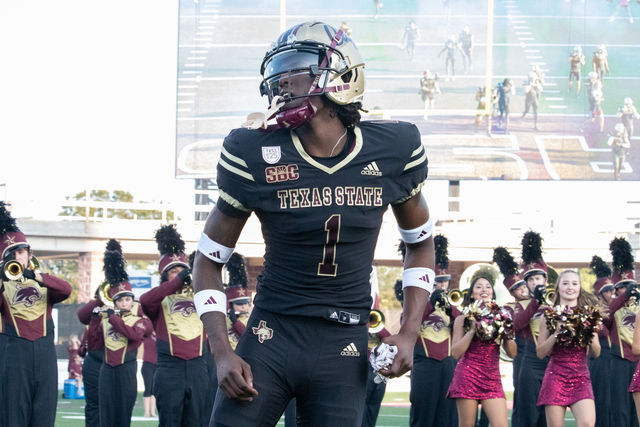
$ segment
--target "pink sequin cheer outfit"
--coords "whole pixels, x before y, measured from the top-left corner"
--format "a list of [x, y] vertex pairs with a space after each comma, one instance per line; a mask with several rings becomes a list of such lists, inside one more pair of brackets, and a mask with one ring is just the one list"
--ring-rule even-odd
[[584, 399], [594, 399], [593, 391], [587, 361], [586, 349], [584, 348], [575, 346], [567, 347], [557, 344], [555, 344], [552, 350], [550, 360], [546, 369], [537, 403], [537, 405], [548, 405], [567, 406]]
[[459, 361], [455, 369], [453, 379], [448, 390], [447, 397], [452, 398], [460, 398], [480, 400], [499, 398], [506, 398], [502, 386], [499, 365], [499, 345], [493, 341], [483, 342], [474, 337], [465, 353]]

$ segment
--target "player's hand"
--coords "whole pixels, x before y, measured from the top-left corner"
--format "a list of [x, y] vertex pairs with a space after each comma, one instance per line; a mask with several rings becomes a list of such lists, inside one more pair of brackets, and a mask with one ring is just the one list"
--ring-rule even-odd
[[215, 360], [217, 371], [218, 382], [219, 386], [228, 398], [244, 401], [252, 401], [254, 396], [258, 395], [258, 391], [253, 386], [253, 377], [250, 365], [232, 351], [228, 351], [222, 355], [218, 355]]
[[383, 342], [389, 345], [394, 345], [399, 349], [390, 368], [388, 369], [381, 369], [379, 373], [389, 378], [395, 378], [401, 376], [412, 368], [413, 362], [413, 350], [417, 337], [399, 333], [383, 339]]

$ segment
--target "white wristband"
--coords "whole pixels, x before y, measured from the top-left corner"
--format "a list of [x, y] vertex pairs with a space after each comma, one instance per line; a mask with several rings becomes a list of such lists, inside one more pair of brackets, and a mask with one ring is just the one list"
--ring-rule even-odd
[[412, 244], [420, 242], [425, 240], [431, 236], [433, 232], [433, 227], [432, 220], [433, 219], [429, 218], [426, 223], [419, 227], [409, 230], [405, 230], [399, 227], [398, 227], [402, 240], [406, 243]]
[[424, 267], [417, 267], [413, 268], [409, 268], [404, 270], [402, 275], [403, 279], [403, 288], [410, 286], [418, 287], [424, 289], [428, 292], [431, 293], [433, 289], [435, 277], [435, 273], [432, 269]]
[[227, 316], [227, 299], [225, 293], [217, 290], [205, 289], [194, 294], [194, 304], [199, 317], [208, 312], [220, 312]]
[[204, 255], [215, 262], [224, 264], [228, 261], [232, 254], [235, 248], [229, 248], [218, 243], [214, 241], [210, 238], [203, 232], [199, 241], [198, 246], [198, 250]]

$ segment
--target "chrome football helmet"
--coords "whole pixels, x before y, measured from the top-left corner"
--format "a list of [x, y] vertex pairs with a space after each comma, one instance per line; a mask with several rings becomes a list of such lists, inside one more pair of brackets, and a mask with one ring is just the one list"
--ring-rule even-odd
[[[342, 29], [338, 30], [327, 24], [320, 22], [306, 22], [294, 26], [281, 34], [266, 53], [262, 62], [260, 71], [263, 77], [260, 87], [260, 94], [268, 96], [270, 104], [277, 95], [283, 98], [284, 104], [275, 116], [281, 126], [294, 128], [301, 125], [312, 118], [315, 113], [315, 108], [309, 101], [309, 97], [323, 95], [337, 104], [344, 105], [362, 101], [365, 88], [364, 63], [354, 42]], [[293, 87], [301, 81], [303, 85], [310, 83], [309, 88]], [[300, 80], [300, 76], [310, 77]]]

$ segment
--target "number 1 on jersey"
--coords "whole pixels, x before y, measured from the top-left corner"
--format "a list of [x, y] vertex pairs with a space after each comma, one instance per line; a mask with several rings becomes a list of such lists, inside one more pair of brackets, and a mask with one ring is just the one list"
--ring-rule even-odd
[[338, 214], [333, 214], [325, 221], [326, 241], [323, 250], [323, 255], [322, 262], [318, 264], [318, 276], [328, 276], [335, 277], [337, 270], [337, 264], [335, 264], [336, 247], [339, 240], [339, 236], [341, 224], [341, 216]]

